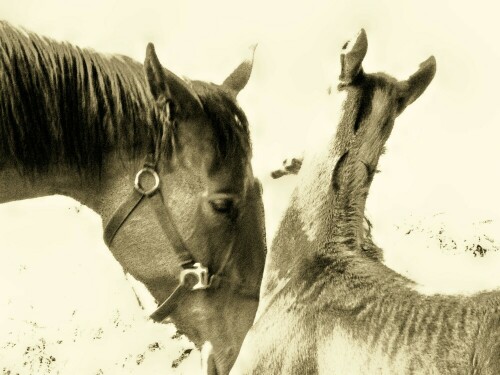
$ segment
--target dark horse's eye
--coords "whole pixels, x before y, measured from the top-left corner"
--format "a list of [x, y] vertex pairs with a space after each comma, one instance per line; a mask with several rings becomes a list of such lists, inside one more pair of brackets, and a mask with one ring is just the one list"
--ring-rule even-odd
[[209, 201], [209, 203], [213, 210], [217, 213], [223, 214], [227, 214], [231, 212], [233, 210], [234, 204], [233, 200], [231, 199], [224, 199], [220, 198], [222, 199], [214, 199]]

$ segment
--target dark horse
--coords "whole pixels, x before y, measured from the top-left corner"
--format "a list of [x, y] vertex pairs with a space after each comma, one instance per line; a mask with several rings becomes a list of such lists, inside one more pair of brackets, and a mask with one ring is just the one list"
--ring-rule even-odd
[[88, 206], [100, 215], [105, 225], [104, 237], [111, 251], [123, 269], [145, 285], [161, 306], [151, 316], [158, 322], [169, 316], [180, 330], [199, 346], [208, 341], [212, 345], [209, 367], [221, 374], [228, 372], [236, 357], [243, 339], [254, 318], [266, 251], [261, 187], [252, 172], [249, 127], [245, 115], [236, 102], [236, 95], [247, 84], [253, 60], [246, 60], [220, 85], [198, 81], [183, 80], [161, 66], [152, 45], [148, 47], [144, 66], [124, 56], [106, 56], [19, 30], [2, 21], [0, 25], [0, 203], [56, 194], [69, 196]]

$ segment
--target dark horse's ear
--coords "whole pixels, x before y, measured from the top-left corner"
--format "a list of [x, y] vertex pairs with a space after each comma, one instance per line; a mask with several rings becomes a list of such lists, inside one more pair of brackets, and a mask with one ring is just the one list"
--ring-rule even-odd
[[161, 98], [174, 102], [177, 107], [184, 111], [190, 111], [202, 108], [200, 100], [192, 88], [182, 79], [162, 66], [155, 52], [154, 45], [150, 42], [147, 47], [144, 65], [146, 76], [152, 96], [158, 101]]
[[250, 46], [251, 52], [251, 56], [242, 62], [224, 81], [222, 85], [225, 89], [231, 93], [235, 97], [246, 85], [250, 77], [252, 70], [255, 51], [257, 45]]
[[368, 44], [366, 33], [362, 28], [354, 39], [349, 41], [343, 46], [340, 58], [341, 58], [341, 72], [339, 79], [342, 84], [350, 84], [362, 70], [362, 62], [367, 52]]
[[436, 61], [433, 55], [427, 59], [427, 60], [420, 64], [419, 69], [406, 81], [402, 82], [403, 86], [403, 92], [402, 99], [400, 107], [400, 112], [407, 106], [414, 102], [425, 90], [428, 86], [434, 77], [436, 70]]

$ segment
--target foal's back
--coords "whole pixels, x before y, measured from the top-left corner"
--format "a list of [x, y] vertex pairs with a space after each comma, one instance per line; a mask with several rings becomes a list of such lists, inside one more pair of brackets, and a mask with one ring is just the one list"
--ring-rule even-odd
[[[258, 320], [245, 340], [244, 348], [252, 348], [252, 353], [242, 350], [232, 374], [395, 374], [498, 374], [500, 369], [500, 298], [499, 292], [482, 293], [471, 297], [447, 296], [424, 296], [413, 290], [413, 284], [380, 263], [367, 259], [357, 259], [356, 265], [340, 273], [331, 271], [337, 261], [323, 257], [307, 260], [302, 266], [302, 272], [297, 272], [262, 314], [265, 318]], [[356, 284], [356, 289], [338, 282], [340, 278]], [[314, 279], [304, 277], [304, 271], [314, 275]]]

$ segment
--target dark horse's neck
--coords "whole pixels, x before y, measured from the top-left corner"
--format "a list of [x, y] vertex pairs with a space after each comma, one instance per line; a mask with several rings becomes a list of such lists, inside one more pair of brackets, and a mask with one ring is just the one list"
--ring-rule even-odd
[[57, 194], [71, 197], [93, 209], [106, 222], [118, 206], [132, 191], [134, 174], [139, 170], [142, 161], [151, 148], [153, 139], [157, 138], [158, 118], [153, 106], [142, 65], [124, 56], [106, 56], [15, 29], [5, 22], [0, 22], [0, 101], [0, 203]]
[[0, 22], [0, 42], [3, 48], [0, 53], [0, 65], [2, 72], [0, 83], [0, 161], [13, 167], [25, 176], [33, 178], [57, 170], [68, 170], [84, 176], [99, 177], [108, 154], [113, 151], [125, 151], [133, 156], [141, 154], [149, 147], [155, 128], [155, 118], [148, 104], [148, 92], [142, 65], [126, 57], [118, 56], [105, 57], [92, 51], [77, 48], [65, 43], [60, 43], [15, 29], [5, 22]]

